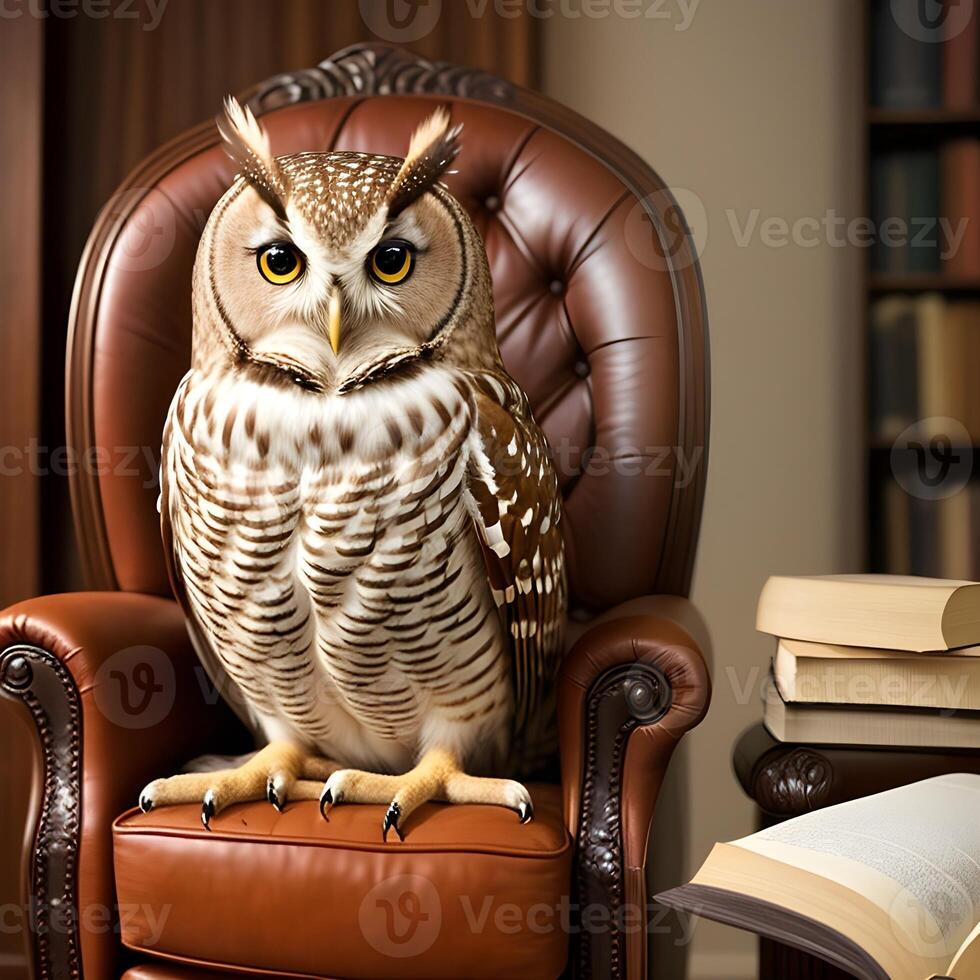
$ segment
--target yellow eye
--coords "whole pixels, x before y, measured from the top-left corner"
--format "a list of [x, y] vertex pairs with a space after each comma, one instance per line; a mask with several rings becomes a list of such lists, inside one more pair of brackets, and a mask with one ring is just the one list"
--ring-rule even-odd
[[257, 262], [259, 270], [264, 278], [272, 284], [283, 285], [295, 281], [302, 273], [304, 269], [304, 261], [302, 256], [291, 244], [283, 242], [277, 242], [262, 248], [257, 255]]
[[370, 271], [373, 277], [380, 282], [391, 285], [397, 284], [406, 280], [413, 271], [415, 255], [415, 249], [407, 242], [399, 240], [391, 240], [382, 243], [375, 248], [371, 254], [370, 261]]

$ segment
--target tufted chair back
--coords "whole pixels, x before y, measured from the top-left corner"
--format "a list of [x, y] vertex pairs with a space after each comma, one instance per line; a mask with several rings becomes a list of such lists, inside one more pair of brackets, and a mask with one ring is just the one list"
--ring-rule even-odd
[[[485, 240], [492, 272], [499, 341], [506, 366], [526, 391], [554, 451], [563, 492], [573, 614], [583, 618], [642, 593], [688, 593], [707, 469], [707, 327], [699, 269], [683, 219], [660, 179], [629, 150], [587, 121], [545, 98], [484, 74], [426, 62], [391, 47], [363, 46], [349, 49], [309, 71], [276, 78], [244, 95], [268, 129], [275, 154], [333, 148], [403, 155], [413, 128], [440, 103], [463, 128], [463, 149], [446, 183], [468, 210]], [[191, 329], [190, 274], [203, 224], [236, 172], [210, 121], [169, 143], [135, 170], [100, 216], [87, 247], [76, 282], [67, 370], [69, 442], [81, 463], [72, 474], [72, 496], [84, 564], [92, 587], [169, 594], [156, 512], [158, 448], [170, 399], [189, 362]]]

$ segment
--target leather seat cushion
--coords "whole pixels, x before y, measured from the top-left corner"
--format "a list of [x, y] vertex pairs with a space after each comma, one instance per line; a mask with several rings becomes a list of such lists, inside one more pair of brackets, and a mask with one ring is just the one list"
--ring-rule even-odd
[[211, 832], [202, 827], [199, 805], [165, 808], [145, 814], [133, 809], [117, 819], [113, 827], [114, 864], [123, 942], [131, 948], [202, 967], [239, 968], [304, 976], [359, 978], [556, 978], [563, 972], [568, 950], [567, 917], [572, 847], [563, 821], [559, 786], [529, 786], [535, 806], [535, 820], [522, 826], [513, 811], [489, 806], [424, 805], [407, 821], [405, 841], [381, 842], [382, 806], [336, 806], [325, 823], [314, 801], [292, 803], [280, 814], [266, 802], [234, 806], [211, 820]]

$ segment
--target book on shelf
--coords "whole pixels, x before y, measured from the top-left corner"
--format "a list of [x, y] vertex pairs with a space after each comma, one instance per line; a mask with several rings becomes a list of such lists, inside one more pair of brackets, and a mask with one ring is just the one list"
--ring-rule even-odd
[[690, 883], [655, 896], [662, 905], [740, 928], [811, 953], [863, 980], [929, 980], [940, 977], [973, 980], [980, 976], [980, 870], [976, 857], [980, 850], [980, 776], [967, 773], [941, 776], [809, 813], [734, 842], [716, 844]]
[[980, 711], [980, 646], [922, 654], [896, 650], [779, 639], [773, 662], [773, 672], [778, 690], [786, 702], [798, 703], [867, 705]]
[[871, 160], [871, 217], [877, 232], [872, 253], [872, 267], [875, 272], [888, 274], [935, 273], [940, 271], [940, 168], [938, 151], [934, 149], [904, 149], [877, 153]]
[[884, 481], [882, 508], [882, 522], [880, 526], [879, 535], [882, 569], [885, 573], [901, 575], [921, 574], [921, 570], [913, 567], [911, 532], [912, 528], [910, 496], [895, 478]]
[[956, 240], [943, 243], [943, 271], [950, 276], [967, 278], [980, 277], [980, 137], [962, 137], [950, 141], [943, 146], [941, 152], [941, 188], [942, 212], [948, 228], [952, 229]]
[[939, 294], [928, 294], [917, 299], [919, 326], [919, 416], [927, 421], [925, 434], [932, 436], [945, 434], [940, 419], [953, 418], [965, 426], [968, 420], [970, 390], [973, 386], [968, 384], [969, 367], [966, 357], [968, 337], [962, 328], [963, 318], [953, 316], [951, 308]]
[[872, 428], [879, 438], [893, 440], [918, 418], [918, 313], [915, 300], [907, 296], [894, 295], [878, 300], [871, 308], [870, 363]]
[[939, 558], [937, 563], [940, 575], [955, 579], [974, 579], [980, 571], [976, 566], [974, 552], [973, 520], [971, 498], [976, 495], [977, 486], [962, 489], [937, 501], [939, 532], [938, 536]]
[[977, 16], [975, 5], [970, 9], [964, 6], [960, 9], [971, 15], [965, 26], [952, 7], [960, 4], [960, 0], [944, 0], [946, 7], [945, 35], [942, 46], [943, 104], [949, 109], [964, 110], [975, 108], [980, 100], [980, 75], [978, 71], [978, 58], [980, 54], [980, 20]]
[[[871, 92], [872, 103], [879, 107], [906, 110], [939, 107], [943, 100], [944, 78], [942, 59], [942, 45], [915, 37], [909, 29], [910, 24], [901, 24], [893, 12], [891, 0], [872, 0], [872, 39]], [[910, 14], [914, 18], [914, 11], [910, 9]]]
[[[939, 547], [940, 541], [939, 534], [940, 518], [938, 501], [917, 495], [909, 495], [909, 508], [910, 530], [909, 536], [910, 556], [909, 564], [913, 575], [929, 578], [943, 578], [942, 556]], [[920, 464], [916, 461], [912, 465], [917, 469]]]
[[778, 741], [804, 744], [957, 749], [980, 749], [980, 711], [924, 709], [901, 707], [831, 703], [790, 702], [785, 699], [772, 676], [766, 686], [763, 719], [766, 727]]
[[900, 477], [908, 486], [917, 463], [910, 457], [889, 460], [891, 471], [878, 481], [873, 514], [876, 519], [873, 531], [872, 552], [875, 568], [882, 573], [973, 580], [980, 579], [980, 484], [971, 483], [940, 499], [927, 499], [909, 494], [900, 482]]
[[974, 379], [980, 362], [980, 302], [973, 300], [947, 300], [937, 293], [928, 293], [915, 298], [897, 295], [880, 298], [871, 307], [871, 336], [869, 348], [871, 392], [871, 426], [876, 438], [884, 442], [893, 441], [909, 424], [922, 419], [922, 436], [947, 436], [955, 443], [963, 442], [962, 430], [946, 431], [950, 426], [940, 420], [952, 419], [963, 428], [972, 444], [980, 443], [980, 387]]
[[909, 576], [869, 575], [773, 576], [767, 580], [757, 604], [756, 629], [777, 637], [845, 645], [904, 650], [914, 652], [937, 651], [980, 644], [980, 583]]

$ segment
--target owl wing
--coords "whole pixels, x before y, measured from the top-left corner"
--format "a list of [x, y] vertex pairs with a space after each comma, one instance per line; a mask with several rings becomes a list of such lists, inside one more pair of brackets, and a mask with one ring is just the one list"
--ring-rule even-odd
[[248, 709], [244, 695], [222, 665], [193, 609], [177, 556], [171, 508], [177, 498], [173, 497], [175, 481], [179, 480], [182, 461], [177, 442], [180, 437], [176, 432], [175, 413], [179, 412], [187, 380], [186, 376], [175, 394], [164, 430], [161, 455], [159, 512], [166, 567], [174, 596], [184, 612], [189, 636], [196, 653], [214, 689], [235, 712], [243, 723], [257, 736], [260, 729], [258, 722]]
[[512, 646], [515, 705], [514, 745], [519, 767], [528, 770], [548, 760], [556, 745], [553, 706], [554, 684], [562, 654], [566, 596], [565, 557], [560, 525], [561, 497], [545, 438], [534, 420], [526, 396], [509, 377], [495, 373], [472, 374], [475, 406], [475, 427], [470, 440], [467, 473], [467, 501], [480, 538], [493, 597], [501, 609]]

